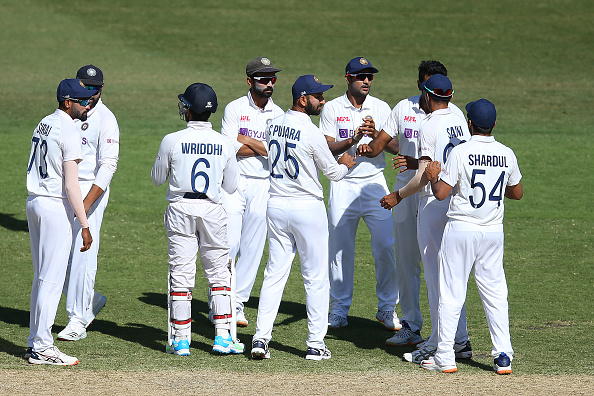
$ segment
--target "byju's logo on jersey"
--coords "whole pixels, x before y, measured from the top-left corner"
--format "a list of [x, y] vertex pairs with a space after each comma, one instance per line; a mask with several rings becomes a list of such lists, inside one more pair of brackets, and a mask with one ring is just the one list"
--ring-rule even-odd
[[349, 130], [347, 129], [339, 129], [339, 137], [343, 139], [345, 139], [349, 137]]
[[409, 139], [415, 137], [413, 138], [418, 138], [418, 131], [410, 128], [405, 128], [404, 133], [405, 137]]
[[88, 129], [89, 125], [89, 123], [88, 122], [84, 122], [83, 124], [82, 122], [81, 129], [82, 131], [86, 131]]

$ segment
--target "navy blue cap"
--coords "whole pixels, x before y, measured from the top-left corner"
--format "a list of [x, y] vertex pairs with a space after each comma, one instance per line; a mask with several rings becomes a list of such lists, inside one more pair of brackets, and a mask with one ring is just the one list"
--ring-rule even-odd
[[321, 83], [318, 78], [313, 75], [301, 75], [295, 82], [292, 87], [292, 94], [294, 99], [296, 99], [303, 95], [307, 95], [315, 93], [319, 93], [324, 92], [333, 87], [333, 85], [325, 85]]
[[178, 99], [182, 102], [195, 113], [198, 114], [208, 111], [212, 113], [216, 112], [218, 105], [217, 97], [212, 87], [203, 83], [195, 83], [189, 86], [188, 86], [184, 93], [178, 95]]
[[496, 122], [496, 111], [495, 107], [493, 103], [485, 99], [480, 99], [473, 102], [468, 103], [465, 107], [467, 112], [468, 119], [472, 121], [473, 124], [478, 126], [482, 128], [490, 128], [494, 126]]
[[453, 91], [451, 82], [447, 76], [440, 74], [435, 74], [427, 80], [421, 84], [420, 89], [421, 91], [426, 90], [432, 97], [443, 100], [449, 100], [453, 95], [454, 91]]
[[61, 81], [57, 89], [57, 99], [59, 103], [67, 99], [85, 99], [89, 98], [97, 93], [98, 91], [97, 89], [93, 89], [89, 90], [81, 80], [77, 79], [66, 79]]
[[362, 57], [356, 57], [349, 61], [349, 62], [346, 66], [345, 70], [345, 74], [354, 74], [358, 73], [363, 70], [368, 69], [370, 73], [377, 73], [378, 71], [366, 58]]
[[103, 86], [103, 74], [101, 70], [97, 67], [91, 64], [81, 67], [76, 74], [76, 78], [81, 80], [85, 85], [98, 86]]

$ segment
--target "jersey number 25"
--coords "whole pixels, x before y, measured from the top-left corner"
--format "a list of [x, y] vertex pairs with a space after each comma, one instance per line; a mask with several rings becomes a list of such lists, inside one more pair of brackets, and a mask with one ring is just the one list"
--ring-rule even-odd
[[271, 177], [276, 178], [283, 178], [284, 176], [278, 173], [275, 173], [275, 169], [278, 167], [283, 169], [285, 174], [292, 179], [297, 179], [299, 172], [299, 166], [296, 158], [289, 153], [289, 148], [295, 148], [296, 144], [287, 142], [285, 143], [284, 154], [284, 162], [291, 162], [294, 167], [294, 173], [290, 172], [286, 163], [284, 167], [282, 164], [278, 164], [281, 154], [281, 147], [280, 143], [276, 140], [271, 140], [269, 144], [269, 153], [273, 152], [271, 147], [276, 146], [276, 155], [272, 156], [274, 157], [272, 164], [270, 173]]

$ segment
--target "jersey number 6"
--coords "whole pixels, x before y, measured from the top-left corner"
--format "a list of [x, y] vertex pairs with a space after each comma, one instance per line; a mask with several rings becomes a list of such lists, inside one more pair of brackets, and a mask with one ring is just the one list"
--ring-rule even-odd
[[[196, 172], [197, 167], [201, 162], [205, 163], [206, 168], [210, 168], [210, 165], [207, 159], [200, 158], [195, 161], [192, 169], [191, 180], [191, 186], [193, 191], [197, 193], [201, 193], [206, 194], [209, 186], [209, 177], [207, 173], [203, 171]], [[203, 191], [196, 191], [196, 179], [199, 177], [203, 177], [205, 186]]]

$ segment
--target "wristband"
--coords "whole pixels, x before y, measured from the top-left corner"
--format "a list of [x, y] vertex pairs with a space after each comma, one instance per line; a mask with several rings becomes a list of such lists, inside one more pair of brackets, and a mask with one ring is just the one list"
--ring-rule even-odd
[[356, 143], [358, 143], [361, 139], [361, 137], [356, 138], [357, 135], [356, 134], [352, 136], [351, 139]]

